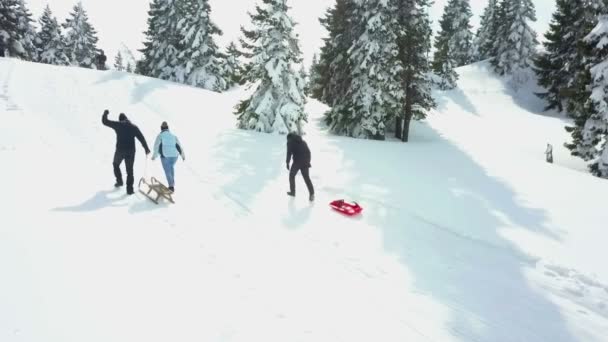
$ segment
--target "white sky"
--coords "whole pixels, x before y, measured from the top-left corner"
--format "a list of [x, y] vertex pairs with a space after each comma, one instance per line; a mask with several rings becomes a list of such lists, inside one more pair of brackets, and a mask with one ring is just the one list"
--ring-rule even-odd
[[[123, 43], [139, 56], [137, 50], [142, 47], [147, 23], [147, 13], [149, 6], [150, 0], [81, 0], [92, 24], [98, 32], [99, 42], [99, 47], [104, 50], [108, 58], [108, 64], [112, 65], [114, 56]], [[301, 39], [300, 43], [304, 53], [305, 61], [308, 65], [313, 54], [317, 52], [322, 44], [321, 38], [326, 34], [318, 20], [328, 7], [332, 6], [335, 0], [292, 0], [290, 3], [292, 16], [298, 24], [296, 30]], [[212, 18], [225, 34], [218, 39], [218, 43], [223, 45], [240, 37], [240, 25], [249, 25], [248, 11], [253, 10], [257, 0], [210, 0], [212, 11]], [[74, 5], [79, 0], [25, 0], [37, 21], [47, 3], [51, 6], [51, 9], [61, 22], [65, 20]], [[537, 22], [533, 24], [533, 28], [537, 30], [539, 41], [543, 39], [542, 35], [546, 30], [555, 6], [554, 0], [533, 0], [537, 11]], [[448, 0], [436, 0], [430, 11], [434, 32], [438, 30], [438, 23], [444, 7]], [[472, 21], [475, 30], [479, 22], [479, 18], [488, 0], [470, 0], [474, 16]]]

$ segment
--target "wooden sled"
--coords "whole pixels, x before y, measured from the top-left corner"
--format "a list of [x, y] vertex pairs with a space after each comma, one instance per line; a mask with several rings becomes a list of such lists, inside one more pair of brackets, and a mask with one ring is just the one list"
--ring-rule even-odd
[[[155, 177], [151, 177], [150, 183], [148, 182], [142, 177], [139, 182], [139, 191], [145, 196], [154, 202], [154, 203], [159, 204], [159, 199], [164, 198], [172, 203], [176, 203], [175, 202], [172, 197], [172, 192], [165, 185], [158, 181]], [[143, 183], [147, 188], [147, 193], [142, 186]], [[152, 192], [156, 193], [156, 198], [152, 197]]]

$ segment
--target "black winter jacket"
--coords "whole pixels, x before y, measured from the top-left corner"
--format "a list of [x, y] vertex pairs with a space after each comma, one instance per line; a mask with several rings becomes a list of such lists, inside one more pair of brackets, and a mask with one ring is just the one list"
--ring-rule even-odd
[[102, 123], [115, 131], [117, 136], [116, 147], [117, 151], [135, 153], [135, 137], [139, 140], [147, 154], [151, 152], [144, 137], [138, 127], [127, 120], [121, 121], [112, 121], [107, 118], [107, 114], [105, 112], [102, 118]]
[[287, 152], [286, 161], [288, 165], [293, 156], [293, 164], [302, 167], [311, 167], [311, 153], [306, 142], [298, 135], [290, 133], [287, 138]]

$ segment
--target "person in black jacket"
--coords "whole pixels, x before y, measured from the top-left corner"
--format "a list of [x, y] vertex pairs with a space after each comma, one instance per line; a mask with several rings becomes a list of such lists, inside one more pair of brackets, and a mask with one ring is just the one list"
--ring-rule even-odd
[[[309, 169], [311, 166], [311, 153], [306, 142], [298, 135], [294, 133], [289, 133], [287, 136], [287, 151], [286, 164], [287, 170], [290, 170], [289, 178], [290, 190], [287, 194], [290, 196], [295, 197], [295, 177], [300, 170], [308, 189], [310, 202], [314, 200], [314, 188], [309, 175]], [[293, 156], [293, 163], [290, 168], [290, 162]]]
[[115, 153], [113, 161], [113, 167], [116, 180], [115, 187], [119, 187], [123, 185], [123, 181], [120, 166], [123, 160], [125, 160], [127, 176], [127, 194], [134, 194], [133, 188], [134, 178], [133, 173], [133, 169], [135, 157], [135, 138], [138, 139], [145, 150], [147, 156], [150, 152], [147, 143], [139, 128], [130, 122], [124, 113], [119, 114], [119, 121], [112, 121], [107, 118], [109, 111], [105, 109], [102, 119], [102, 123], [115, 131], [117, 137]]
[[106, 65], [107, 58], [103, 50], [100, 50], [100, 52], [96, 57], [96, 66], [98, 70], [107, 70]]

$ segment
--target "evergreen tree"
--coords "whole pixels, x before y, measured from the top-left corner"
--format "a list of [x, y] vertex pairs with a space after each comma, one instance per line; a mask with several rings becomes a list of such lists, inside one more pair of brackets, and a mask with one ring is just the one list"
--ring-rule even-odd
[[19, 43], [20, 38], [18, 35], [18, 25], [17, 4], [17, 0], [4, 0], [0, 2], [0, 56], [5, 56], [7, 57], [15, 55], [19, 55], [17, 50], [23, 50]]
[[[549, 30], [545, 35], [546, 40], [544, 44], [546, 52], [538, 56], [534, 61], [534, 69], [538, 77], [538, 83], [547, 90], [536, 95], [547, 101], [546, 110], [555, 109], [561, 112], [566, 107], [573, 111], [574, 105], [571, 100], [573, 92], [568, 89], [573, 89], [575, 74], [585, 79], [582, 84], [585, 88], [587, 84], [586, 76], [580, 75], [585, 73], [587, 68], [581, 44], [583, 38], [590, 32], [594, 25], [600, 5], [600, 1], [594, 0], [558, 0], [556, 10], [551, 21]], [[584, 95], [580, 98], [584, 102], [588, 95]]]
[[535, 33], [528, 23], [530, 21], [536, 21], [535, 9], [531, 0], [504, 0], [501, 5], [503, 13], [500, 17], [500, 21], [494, 47], [495, 49], [491, 62], [496, 72], [501, 75], [508, 74], [514, 74], [517, 70], [521, 70], [530, 66], [534, 54], [538, 43]]
[[[390, 123], [394, 123], [396, 137], [408, 142], [411, 119], [418, 120], [426, 118], [426, 112], [436, 105], [431, 95], [430, 64], [428, 57], [431, 46], [431, 29], [428, 14], [429, 3], [425, 0], [368, 0], [354, 3], [354, 10], [346, 17], [358, 19], [351, 21], [351, 34], [356, 36], [352, 47], [346, 50], [346, 69], [351, 71], [347, 83], [340, 85], [347, 90], [335, 99], [331, 111], [326, 114], [325, 120], [332, 130], [340, 134], [361, 138], [376, 139], [384, 139]], [[334, 82], [334, 75], [330, 75], [329, 84]]]
[[65, 52], [65, 42], [61, 32], [61, 27], [57, 20], [53, 15], [49, 6], [47, 5], [40, 19], [39, 18], [40, 29], [37, 33], [35, 43], [39, 62], [47, 64], [58, 65], [69, 65], [69, 60]]
[[572, 142], [564, 145], [571, 150], [572, 155], [577, 156], [586, 161], [591, 161], [590, 169], [593, 174], [600, 177], [608, 178], [608, 147], [606, 143], [608, 136], [608, 43], [608, 16], [602, 15], [594, 29], [583, 40], [585, 56], [588, 64], [588, 78], [590, 83], [587, 100], [581, 105], [575, 106], [575, 126], [566, 128], [572, 135]]
[[88, 68], [96, 68], [96, 56], [100, 51], [97, 47], [98, 40], [96, 31], [89, 22], [88, 16], [81, 2], [74, 6], [74, 8], [69, 17], [63, 25], [65, 29], [66, 53], [72, 65]]
[[234, 42], [231, 42], [227, 48], [224, 59], [224, 63], [223, 67], [224, 73], [228, 83], [226, 88], [230, 88], [238, 84], [243, 84], [242, 79], [243, 71], [244, 73], [242, 64], [240, 60], [241, 53]]
[[245, 80], [257, 82], [257, 87], [252, 96], [240, 103], [237, 108], [238, 122], [238, 127], [242, 129], [249, 129], [261, 132], [285, 134], [291, 132], [303, 133], [302, 124], [308, 119], [304, 111], [305, 101], [305, 96], [300, 86], [302, 82], [297, 71], [294, 70], [295, 65], [301, 63], [301, 53], [298, 40], [293, 31], [294, 24], [288, 13], [289, 8], [286, 0], [262, 0], [262, 4], [256, 6], [256, 12], [249, 15], [254, 26], [252, 30], [242, 29], [245, 38], [243, 47], [247, 50], [246, 55], [251, 57], [246, 70]]
[[433, 62], [433, 68], [436, 74], [440, 76], [442, 81], [439, 85], [441, 89], [451, 89], [455, 87], [458, 76], [454, 69], [456, 67], [462, 66], [470, 63], [472, 59], [471, 55], [472, 49], [472, 39], [471, 26], [469, 22], [472, 15], [468, 0], [450, 0], [445, 8], [442, 18], [440, 21], [441, 29], [436, 39], [435, 46], [436, 50]]
[[145, 75], [179, 83], [183, 83], [215, 91], [220, 91], [226, 89], [228, 85], [223, 73], [223, 55], [216, 44], [214, 36], [223, 34], [210, 18], [211, 8], [207, 0], [153, 0], [150, 5], [147, 31], [145, 32], [146, 38], [142, 52], [143, 58], [138, 64], [138, 72]]
[[499, 7], [498, 0], [489, 0], [488, 4], [484, 10], [477, 33], [474, 40], [473, 49], [473, 61], [479, 61], [494, 57], [493, 53], [494, 49], [494, 41], [498, 33], [498, 27], [500, 22]]
[[221, 91], [226, 89], [228, 83], [223, 74], [223, 65], [222, 55], [215, 41], [214, 36], [223, 34], [210, 17], [211, 8], [207, 0], [180, 0], [179, 4], [180, 20], [176, 25], [181, 49], [177, 51], [176, 58], [173, 67], [173, 72], [169, 80], [187, 84], [215, 91]]
[[134, 68], [132, 64], [130, 63], [132, 62], [128, 62], [126, 66], [126, 67], [125, 71], [129, 73], [133, 73], [134, 72]]
[[304, 65], [301, 65], [299, 72], [299, 79], [300, 83], [299, 88], [304, 91], [302, 92], [306, 95], [308, 95], [309, 89], [309, 76], [305, 69]]
[[349, 51], [353, 43], [360, 35], [363, 29], [359, 18], [356, 13], [357, 8], [355, 0], [337, 0], [335, 6], [329, 9], [324, 17], [319, 20], [329, 33], [328, 37], [324, 39], [324, 44], [322, 48], [318, 63], [314, 71], [319, 77], [313, 88], [311, 96], [316, 99], [330, 106], [333, 106], [344, 97], [347, 90], [351, 82], [352, 76], [351, 66], [348, 61]]
[[321, 77], [318, 72], [319, 62], [317, 54], [314, 54], [309, 72], [309, 90], [307, 94], [315, 99], [317, 94], [320, 92], [320, 88], [323, 86], [320, 83]]
[[[468, 0], [450, 0], [445, 8], [442, 18], [440, 21], [441, 29], [435, 43], [435, 47], [439, 50], [449, 51], [450, 58], [454, 60], [454, 66], [459, 67], [471, 63], [472, 39], [473, 39], [470, 22], [472, 15], [471, 9]], [[441, 57], [438, 62], [441, 63]], [[433, 60], [437, 61], [437, 57]]]
[[432, 31], [428, 14], [429, 0], [397, 0], [393, 13], [396, 13], [398, 26], [395, 30], [398, 34], [399, 57], [404, 69], [401, 73], [402, 88], [405, 92], [405, 100], [403, 114], [397, 117], [395, 135], [407, 143], [409, 139], [409, 131], [411, 120], [421, 120], [426, 118], [426, 112], [437, 105], [431, 95], [431, 81], [429, 77], [431, 66], [428, 58], [428, 54], [431, 48], [431, 37]]
[[171, 78], [174, 66], [176, 62], [178, 52], [182, 50], [180, 43], [181, 40], [177, 33], [177, 24], [180, 19], [179, 0], [152, 0], [148, 13], [148, 27], [145, 33], [146, 39], [144, 43], [144, 48], [141, 50], [143, 57], [137, 64], [137, 72], [143, 75], [167, 80]]
[[34, 21], [31, 13], [25, 4], [24, 0], [17, 0], [18, 6], [17, 5], [18, 12], [18, 24], [19, 36], [21, 36], [20, 44], [23, 48], [24, 52], [22, 55], [22, 58], [28, 61], [37, 61], [38, 57], [37, 52], [35, 45], [36, 32], [33, 25]]
[[152, 0], [149, 5], [147, 23], [147, 29], [144, 33], [145, 37], [145, 41], [143, 43], [144, 49], [139, 50], [143, 55], [141, 59], [136, 61], [136, 73], [147, 76], [152, 76], [153, 64], [153, 60], [157, 53], [157, 46], [154, 44], [157, 42], [157, 38], [159, 34], [160, 17], [163, 0]]
[[459, 77], [457, 73], [454, 68], [456, 63], [451, 56], [449, 51], [449, 47], [447, 45], [442, 48], [445, 50], [437, 50], [435, 54], [435, 58], [439, 58], [438, 60], [434, 60], [433, 65], [434, 73], [440, 78], [435, 84], [442, 90], [450, 90], [456, 88]]
[[358, 4], [356, 14], [362, 23], [366, 23], [362, 32], [349, 51], [348, 62], [350, 66], [352, 80], [348, 86], [345, 96], [337, 100], [336, 104], [326, 116], [325, 120], [332, 131], [338, 134], [357, 138], [383, 140], [386, 138], [387, 124], [401, 108], [404, 93], [402, 89], [399, 76], [403, 69], [398, 57], [397, 33], [395, 31], [395, 25], [386, 25], [394, 19], [392, 3], [382, 0], [369, 0]]
[[2, 0], [0, 3], [0, 47], [2, 54], [7, 57], [14, 57], [31, 61], [36, 59], [36, 50], [34, 46], [35, 31], [31, 23], [33, 22], [31, 14], [22, 0]]
[[124, 63], [123, 60], [122, 53], [119, 51], [116, 56], [114, 66], [115, 70], [120, 71], [124, 71], [125, 69]]

